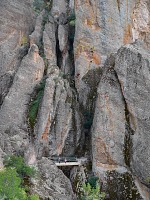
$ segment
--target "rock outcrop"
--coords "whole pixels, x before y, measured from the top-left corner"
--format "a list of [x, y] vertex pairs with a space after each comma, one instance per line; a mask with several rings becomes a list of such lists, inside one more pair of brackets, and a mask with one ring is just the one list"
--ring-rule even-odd
[[[33, 184], [32, 192], [37, 193], [41, 199], [68, 200], [76, 199], [69, 181], [50, 159], [54, 156], [85, 156], [89, 163], [92, 162], [92, 169], [89, 173], [98, 176], [103, 183], [102, 188], [106, 193], [106, 200], [150, 200], [150, 149], [149, 145], [150, 139], [149, 133], [150, 115], [149, 97], [150, 89], [150, 0], [132, 0], [128, 1], [112, 0], [52, 0], [44, 0], [41, 7], [36, 9], [44, 11], [35, 13], [32, 9], [33, 0], [12, 0], [8, 1], [0, 0], [0, 21], [1, 25], [0, 32], [0, 110], [0, 167], [3, 167], [3, 157], [7, 154], [23, 155], [28, 164], [36, 166], [39, 171], [40, 177], [32, 180]], [[84, 167], [80, 166], [72, 169], [70, 178], [73, 184], [78, 185], [83, 183], [86, 178]], [[34, 6], [39, 2], [34, 1]]]
[[[75, 79], [76, 87], [79, 93], [79, 98], [85, 107], [87, 102], [88, 96], [90, 89], [84, 80], [84, 76], [91, 70], [103, 67], [105, 61], [107, 56], [112, 53], [117, 51], [122, 45], [127, 43], [132, 42], [132, 12], [135, 5], [135, 0], [129, 1], [106, 1], [108, 0], [100, 1], [94, 1], [96, 0], [88, 1], [84, 1], [78, 0], [75, 1], [76, 21], [75, 41], [74, 45], [75, 59]], [[96, 79], [91, 79], [93, 83]]]
[[[143, 186], [141, 190], [136, 180], [135, 175], [143, 183], [148, 186], [147, 177], [149, 177], [150, 164], [149, 161], [149, 140], [150, 140], [148, 132], [149, 128], [149, 113], [148, 109], [149, 101], [148, 93], [149, 95], [149, 53], [145, 45], [139, 41], [134, 44], [127, 45], [119, 49], [115, 57], [111, 56], [106, 62], [98, 89], [98, 93], [92, 130], [93, 164], [93, 171], [104, 180], [108, 182], [108, 173], [112, 172], [111, 177], [115, 179], [116, 173], [120, 173], [125, 178], [121, 178], [124, 183], [126, 175], [130, 177], [135, 185], [134, 187], [142, 193], [135, 196], [131, 188], [127, 188], [127, 190], [131, 190], [131, 199], [149, 199], [149, 189]], [[124, 187], [122, 193], [127, 192]], [[117, 183], [113, 182], [115, 188]], [[118, 197], [114, 195], [114, 200]], [[128, 198], [124, 195], [124, 199]], [[112, 199], [112, 194], [110, 194], [110, 195]], [[109, 182], [108, 187], [109, 189]]]
[[0, 25], [0, 61], [1, 59], [0, 66], [0, 106], [2, 103], [4, 98], [8, 92], [11, 85], [12, 84], [14, 75], [20, 64], [20, 61], [22, 58], [26, 53], [26, 46], [28, 42], [28, 35], [33, 31], [34, 25], [34, 16], [32, 8], [31, 9], [32, 1], [30, 0], [25, 1], [21, 0], [11, 0], [9, 1], [5, 0], [1, 0], [0, 3], [0, 20], [1, 18]]
[[81, 129], [80, 128], [80, 119], [79, 112], [75, 96], [72, 89], [70, 87], [68, 81], [62, 78], [62, 74], [58, 68], [51, 68], [51, 72], [48, 77], [46, 81], [45, 89], [43, 99], [40, 110], [38, 115], [37, 126], [35, 129], [35, 133], [37, 140], [38, 156], [44, 156], [61, 155], [62, 153], [66, 155], [72, 155], [74, 154], [79, 141]]
[[2, 137], [1, 144], [2, 142], [1, 147], [5, 153], [9, 153], [9, 154], [21, 151], [24, 152], [26, 146], [26, 148], [27, 148], [29, 141], [27, 119], [27, 115], [28, 107], [30, 100], [30, 96], [33, 92], [34, 88], [41, 80], [43, 76], [44, 70], [44, 64], [43, 59], [39, 56], [38, 52], [38, 48], [34, 43], [29, 50], [28, 54], [24, 58], [22, 61], [20, 66], [16, 74], [12, 85], [1, 107], [0, 116], [0, 121], [1, 139]]
[[75, 196], [72, 191], [72, 187], [70, 182], [68, 178], [64, 175], [62, 171], [58, 169], [54, 163], [46, 158], [43, 158], [37, 162], [37, 168], [40, 172], [39, 178], [37, 179], [33, 179], [32, 182], [32, 192], [37, 194], [39, 195], [41, 199], [62, 200], [74, 200], [76, 199]]
[[117, 54], [115, 68], [121, 87], [122, 93], [124, 97], [126, 104], [126, 117], [128, 120], [128, 124], [130, 131], [129, 142], [132, 145], [127, 148], [132, 148], [125, 153], [130, 152], [129, 158], [131, 163], [126, 163], [131, 165], [132, 170], [141, 180], [141, 181], [146, 183], [147, 177], [149, 177], [150, 164], [150, 160], [149, 155], [150, 155], [149, 142], [150, 141], [149, 128], [150, 121], [149, 116], [149, 100], [150, 72], [149, 74], [150, 66], [150, 53], [147, 49], [141, 42], [137, 43], [123, 47], [119, 50]]

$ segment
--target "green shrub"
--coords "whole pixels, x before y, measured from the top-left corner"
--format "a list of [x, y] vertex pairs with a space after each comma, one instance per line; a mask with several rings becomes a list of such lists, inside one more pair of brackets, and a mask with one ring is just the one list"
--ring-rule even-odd
[[91, 186], [92, 188], [96, 188], [97, 183], [99, 179], [99, 178], [95, 176], [92, 176], [88, 178], [88, 182]]
[[17, 173], [15, 168], [8, 168], [1, 171], [0, 172], [0, 195], [3, 199], [10, 200], [25, 200], [27, 199], [27, 195], [24, 189], [22, 188], [21, 187], [21, 179], [22, 178], [18, 177], [18, 173]]
[[87, 184], [83, 184], [82, 189], [81, 187], [83, 194], [82, 196], [77, 199], [80, 200], [104, 200], [105, 196], [105, 193], [104, 192], [100, 192], [100, 187], [97, 183], [96, 186], [96, 188], [92, 188], [90, 184], [88, 182]]
[[69, 25], [74, 26], [75, 26], [76, 19], [75, 15], [75, 11], [73, 10], [69, 16], [68, 19]]
[[43, 0], [34, 0], [33, 5], [34, 10], [37, 12], [39, 12], [43, 10], [44, 9], [44, 5], [45, 5]]
[[77, 21], [74, 20], [72, 20], [68, 23], [72, 26], [75, 26], [75, 22]]
[[147, 181], [150, 185], [150, 178], [149, 176], [146, 180], [146, 183]]
[[11, 155], [13, 156], [9, 156], [5, 157], [4, 162], [5, 167], [11, 167], [15, 168], [17, 173], [19, 176], [19, 177], [23, 179], [27, 177], [31, 177], [35, 176], [36, 172], [37, 171], [33, 168], [25, 164], [24, 160], [21, 156], [17, 156]]
[[23, 46], [27, 46], [28, 45], [28, 41], [27, 36], [24, 35], [21, 40], [20, 45]]
[[49, 12], [51, 10], [52, 4], [52, 0], [34, 0], [33, 5], [34, 10], [38, 13], [42, 11], [44, 9], [48, 10]]
[[33, 177], [34, 176], [36, 172], [34, 168], [30, 168], [32, 167], [26, 165], [23, 158], [20, 156], [7, 156], [6, 158], [5, 156], [4, 163], [5, 167], [4, 169], [0, 171], [0, 200], [39, 200], [39, 197], [36, 195], [28, 195], [28, 194], [30, 190], [29, 186], [30, 185], [26, 185], [26, 181], [29, 184], [29, 177]]

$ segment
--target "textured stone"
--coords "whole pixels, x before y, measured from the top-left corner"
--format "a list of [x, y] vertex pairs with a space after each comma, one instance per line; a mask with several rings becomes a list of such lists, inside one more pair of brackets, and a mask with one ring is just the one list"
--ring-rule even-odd
[[65, 142], [69, 136], [69, 143], [71, 147], [70, 151], [66, 151], [71, 155], [73, 153], [78, 142], [80, 135], [80, 128], [76, 128], [76, 120], [73, 118], [76, 117], [75, 110], [73, 102], [74, 100], [72, 91], [67, 80], [66, 80], [61, 77], [61, 73], [58, 68], [51, 68], [51, 73], [47, 79], [42, 103], [41, 108], [39, 112], [36, 129], [35, 130], [35, 134], [37, 135], [37, 139], [38, 155], [41, 156], [59, 155], [63, 153], [63, 149], [65, 145]]
[[115, 59], [113, 54], [106, 62], [101, 80], [98, 88], [96, 105], [94, 117], [92, 128], [92, 139], [93, 169], [96, 173], [104, 164], [112, 166], [118, 165], [122, 166], [125, 165], [124, 160], [124, 156], [123, 151], [124, 147], [125, 125], [125, 119], [124, 102], [121, 91], [120, 86], [116, 74], [114, 70]]
[[[78, 0], [75, 3], [76, 23], [75, 40], [74, 44], [75, 62], [75, 79], [76, 87], [79, 93], [79, 98], [82, 103], [86, 105], [87, 96], [90, 90], [90, 89], [82, 79], [86, 75], [88, 71], [96, 68], [103, 67], [104, 62], [106, 58], [106, 56], [113, 52], [116, 52], [119, 47], [123, 44], [127, 43], [132, 42], [132, 19], [131, 19], [133, 8], [135, 5], [135, 0], [130, 1], [126, 1], [102, 0], [97, 1], [91, 0], [92, 1], [86, 0], [82, 1]], [[91, 81], [94, 82], [94, 79]]]
[[150, 116], [149, 112], [150, 108], [149, 104], [150, 80], [150, 75], [149, 71], [150, 67], [150, 54], [146, 47], [140, 42], [122, 47], [118, 52], [115, 67], [116, 73], [117, 71], [119, 81], [121, 85], [122, 91], [127, 105], [129, 121], [130, 128], [133, 130], [131, 136], [132, 144], [131, 167], [134, 172], [142, 181], [146, 183], [147, 176], [149, 178], [150, 168], [150, 150], [149, 146], [150, 138], [149, 131], [150, 127]]
[[54, 0], [53, 3], [51, 12], [55, 19], [59, 18], [60, 14], [64, 13], [65, 15], [67, 12], [67, 7], [68, 5], [66, 0], [62, 0], [60, 1], [58, 0]]
[[30, 41], [30, 46], [32, 46], [32, 44], [35, 44], [39, 46], [41, 45], [40, 42], [41, 44], [43, 29], [42, 31], [43, 26], [42, 28], [43, 24], [43, 20], [45, 12], [46, 11], [42, 11], [38, 17], [37, 17], [36, 21], [35, 28], [31, 35], [29, 35]]
[[30, 95], [31, 95], [33, 91], [35, 86], [39, 83], [43, 76], [44, 68], [44, 64], [43, 59], [39, 56], [38, 52], [38, 48], [36, 45], [32, 45], [27, 56], [25, 56], [21, 63], [21, 64], [16, 74], [12, 85], [1, 107], [0, 114], [0, 127], [1, 133], [3, 137], [3, 143], [2, 148], [4, 152], [10, 153], [18, 151], [23, 151], [25, 147], [28, 143], [28, 137], [27, 122], [27, 118], [26, 120], [28, 106], [30, 99]]
[[13, 76], [20, 64], [20, 61], [22, 57], [20, 54], [20, 50], [24, 48], [20, 46], [23, 45], [23, 38], [28, 41], [28, 35], [32, 32], [34, 23], [34, 16], [31, 7], [31, 0], [24, 1], [22, 0], [11, 0], [9, 1], [5, 0], [1, 0], [0, 3], [0, 105], [9, 90], [9, 88], [12, 83]]
[[55, 66], [57, 65], [56, 56], [56, 37], [55, 35], [56, 29], [53, 18], [51, 16], [49, 19], [50, 22], [45, 25], [45, 29], [43, 33], [43, 39], [44, 49], [44, 53], [46, 57], [46, 58], [48, 61], [48, 74], [49, 72], [49, 68], [53, 67], [51, 66]]
[[[96, 175], [100, 177], [103, 182], [109, 187], [109, 181], [105, 180], [108, 172], [114, 172], [119, 174], [123, 174], [123, 179], [119, 184], [126, 184], [126, 173], [129, 169], [134, 173], [129, 173], [134, 185], [136, 185], [136, 189], [140, 195], [132, 197], [131, 199], [149, 199], [149, 189], [145, 187], [132, 175], [134, 174], [141, 181], [148, 185], [146, 177], [149, 177], [149, 142], [150, 140], [148, 131], [149, 129], [149, 111], [148, 107], [149, 97], [148, 98], [149, 90], [149, 54], [146, 47], [142, 42], [138, 42], [134, 44], [125, 46], [120, 49], [116, 55], [116, 59], [112, 56], [106, 60], [103, 71], [102, 77], [98, 86], [96, 105], [93, 123], [91, 133], [92, 131], [92, 143], [93, 165], [93, 170]], [[109, 192], [111, 200], [112, 197], [114, 200], [123, 199], [116, 194], [122, 194], [126, 193], [126, 195], [131, 192], [133, 196], [132, 188], [128, 188], [125, 192], [123, 188], [117, 186], [118, 183], [114, 183]], [[113, 178], [119, 181], [122, 175], [117, 176]]]
[[144, 41], [150, 49], [150, 10], [149, 1], [145, 0], [140, 0], [135, 6], [133, 12], [133, 26], [132, 30], [133, 34], [133, 40], [140, 39]]
[[71, 169], [70, 174], [70, 180], [72, 184], [73, 188], [73, 190], [78, 194], [80, 194], [82, 185], [87, 181], [87, 176], [86, 167], [82, 166], [75, 166]]
[[33, 186], [32, 187], [32, 192], [38, 194], [41, 198], [41, 199], [60, 200], [74, 200], [76, 199], [74, 193], [73, 195], [71, 184], [68, 178], [64, 175], [62, 171], [58, 169], [54, 163], [46, 158], [43, 158], [37, 162], [37, 167], [40, 172], [40, 178], [38, 179], [33, 179], [32, 182]]

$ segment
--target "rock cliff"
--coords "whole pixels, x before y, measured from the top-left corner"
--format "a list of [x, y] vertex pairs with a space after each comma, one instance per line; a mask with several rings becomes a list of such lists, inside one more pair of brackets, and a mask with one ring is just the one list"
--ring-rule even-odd
[[[149, 103], [150, 73], [150, 0], [127, 0], [123, 1], [117, 0], [43, 0], [25, 0], [1, 0], [0, 5], [0, 113], [0, 166], [3, 166], [3, 159], [5, 155], [14, 154], [24, 156], [27, 163], [36, 167], [41, 175], [39, 179], [32, 179], [32, 192], [38, 194], [41, 199], [68, 200], [76, 199], [71, 183], [77, 184], [77, 176], [87, 179], [82, 166], [62, 171], [50, 160], [55, 156], [87, 157], [87, 172], [99, 177], [101, 181], [101, 189], [105, 191], [107, 200], [150, 200], [150, 149], [149, 145], [150, 141], [149, 129], [150, 119]], [[71, 182], [63, 173], [69, 177], [68, 170], [71, 177]], [[92, 168], [89, 167], [92, 162]]]

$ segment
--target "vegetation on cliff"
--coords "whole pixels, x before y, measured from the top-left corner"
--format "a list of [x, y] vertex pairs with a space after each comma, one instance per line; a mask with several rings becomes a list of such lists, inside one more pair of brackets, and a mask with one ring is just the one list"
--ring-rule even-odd
[[3, 200], [39, 200], [39, 197], [36, 195], [31, 195], [30, 192], [30, 178], [34, 176], [36, 173], [35, 169], [25, 164], [24, 159], [20, 156], [8, 156], [10, 157], [6, 157], [4, 161], [5, 168], [0, 171], [0, 199]]

